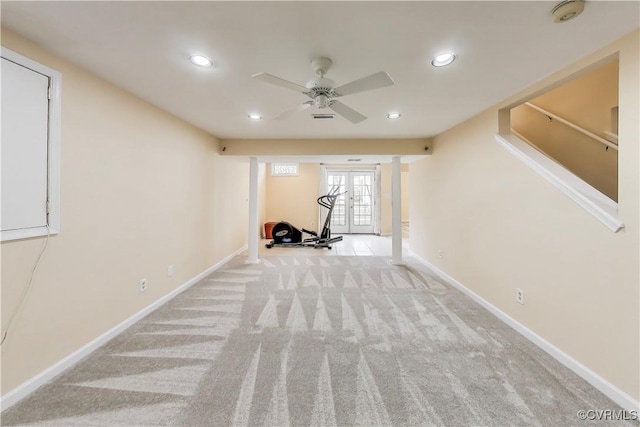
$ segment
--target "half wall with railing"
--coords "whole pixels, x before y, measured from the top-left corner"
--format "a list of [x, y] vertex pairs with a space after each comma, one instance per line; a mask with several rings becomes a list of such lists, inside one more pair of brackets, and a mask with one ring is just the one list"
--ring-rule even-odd
[[614, 58], [608, 63], [580, 77], [511, 109], [511, 132], [564, 167], [615, 202], [618, 202], [618, 148], [617, 143], [618, 79], [619, 61]]

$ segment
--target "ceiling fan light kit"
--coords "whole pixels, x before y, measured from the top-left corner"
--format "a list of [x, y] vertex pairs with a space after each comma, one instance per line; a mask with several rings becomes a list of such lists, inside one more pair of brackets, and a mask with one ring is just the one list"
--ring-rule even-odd
[[357, 93], [393, 85], [394, 81], [387, 73], [382, 71], [337, 87], [334, 81], [324, 77], [334, 62], [328, 57], [317, 57], [311, 61], [311, 67], [319, 77], [311, 80], [304, 86], [285, 80], [267, 73], [259, 73], [251, 76], [264, 82], [294, 90], [308, 96], [311, 100], [284, 112], [274, 119], [278, 120], [287, 118], [297, 112], [302, 111], [312, 106], [322, 109], [329, 108], [352, 123], [356, 124], [366, 119], [367, 117], [337, 100], [336, 98]]

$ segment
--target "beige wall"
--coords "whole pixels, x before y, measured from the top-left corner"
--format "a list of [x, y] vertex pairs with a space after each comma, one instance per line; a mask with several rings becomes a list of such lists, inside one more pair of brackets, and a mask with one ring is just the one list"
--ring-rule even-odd
[[316, 201], [319, 196], [321, 175], [320, 163], [299, 163], [299, 176], [271, 176], [270, 169], [271, 165], [267, 163], [266, 196], [266, 213], [267, 221], [277, 222], [282, 221], [289, 222], [298, 228], [318, 231], [318, 206]]
[[267, 164], [263, 163], [259, 163], [258, 168], [258, 223], [259, 233], [262, 238], [266, 238], [265, 233], [264, 227], [264, 223], [268, 221], [267, 216]]
[[[529, 142], [616, 202], [618, 198], [617, 187], [618, 152], [555, 120], [549, 121], [545, 115], [525, 105], [521, 105], [511, 110], [511, 127]], [[618, 61], [616, 60], [589, 73], [533, 99], [531, 103], [572, 122], [597, 135], [604, 137], [604, 130], [611, 130], [611, 108], [618, 106]]]
[[611, 108], [618, 106], [618, 84], [619, 62], [613, 57], [612, 61], [586, 74], [531, 100], [532, 103], [573, 123], [599, 136], [604, 137], [604, 131], [611, 129]]
[[[497, 144], [494, 136], [498, 129], [498, 107], [488, 110], [435, 138], [432, 156], [410, 164], [410, 193], [411, 249], [491, 303], [638, 401], [640, 372], [639, 211], [639, 150], [640, 84], [639, 35], [637, 31], [631, 35], [532, 88], [530, 92], [518, 93], [513, 99], [530, 97], [533, 92], [620, 49], [620, 112], [619, 216], [625, 224], [624, 230], [614, 233], [528, 167]], [[515, 303], [516, 287], [525, 290], [525, 305]], [[437, 250], [444, 250], [444, 258], [438, 258]]]
[[[61, 233], [51, 238], [34, 278], [31, 291], [22, 310], [16, 318], [2, 347], [2, 394], [8, 392], [163, 296], [246, 244], [248, 183], [248, 164], [222, 158], [218, 154], [217, 139], [150, 105], [3, 29], [2, 45], [62, 72], [61, 211]], [[2, 243], [2, 326], [3, 332], [36, 260], [43, 238]], [[139, 294], [138, 285], [141, 278], [148, 279], [148, 291]], [[174, 265], [174, 276], [168, 279], [166, 273], [168, 264]]]
[[392, 231], [392, 165], [389, 163], [384, 163], [380, 165], [380, 181], [381, 179], [380, 187], [381, 191], [380, 210], [380, 235], [391, 235]]

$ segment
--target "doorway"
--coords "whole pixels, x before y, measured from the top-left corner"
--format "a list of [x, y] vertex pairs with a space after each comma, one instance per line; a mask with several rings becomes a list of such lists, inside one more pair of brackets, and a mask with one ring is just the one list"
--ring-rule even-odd
[[346, 171], [328, 170], [326, 176], [326, 183], [327, 191], [337, 186], [342, 194], [336, 201], [331, 220], [331, 228], [333, 234], [373, 234], [375, 230], [375, 211], [376, 202], [375, 171], [362, 170], [352, 171]]

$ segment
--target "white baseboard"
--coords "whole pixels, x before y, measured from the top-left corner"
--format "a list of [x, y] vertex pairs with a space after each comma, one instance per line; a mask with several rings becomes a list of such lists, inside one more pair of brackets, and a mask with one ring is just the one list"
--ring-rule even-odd
[[537, 346], [589, 383], [616, 403], [622, 408], [630, 412], [640, 413], [640, 403], [632, 397], [593, 371], [534, 332], [490, 303], [486, 300], [428, 261], [412, 253], [412, 258], [423, 264], [438, 275], [443, 280], [469, 296], [475, 301]]
[[247, 249], [247, 244], [232, 253], [217, 263], [151, 304], [64, 358], [4, 395], [0, 400], [0, 411], [7, 409], [26, 397], [38, 388], [54, 378], [86, 357], [98, 348], [102, 346], [139, 320], [143, 318], [179, 294], [183, 292], [210, 274]]

